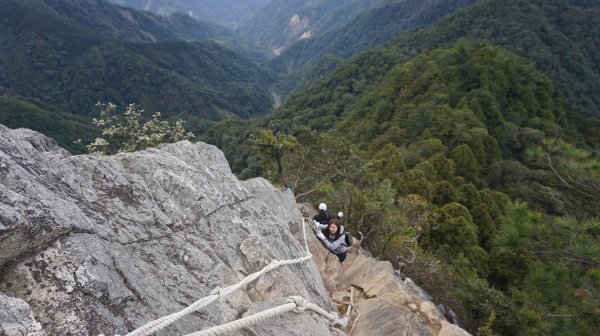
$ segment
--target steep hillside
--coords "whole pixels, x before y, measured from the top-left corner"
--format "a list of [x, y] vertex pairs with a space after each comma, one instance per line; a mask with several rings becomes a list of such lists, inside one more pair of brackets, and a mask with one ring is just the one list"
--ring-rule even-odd
[[[457, 147], [467, 145], [479, 168], [475, 170], [460, 168], [460, 157], [453, 157], [459, 174], [477, 184], [505, 192], [514, 199], [526, 200], [533, 206], [553, 214], [576, 214], [575, 209], [596, 214], [594, 202], [568, 193], [554, 193], [554, 187], [560, 190], [560, 186], [544, 181], [546, 172], [529, 170], [526, 150], [546, 138], [561, 134], [571, 140], [568, 136], [568, 117], [563, 100], [552, 90], [550, 81], [521, 59], [500, 49], [484, 44], [475, 46], [459, 44], [448, 49], [436, 50], [419, 56], [400, 66], [394, 67], [384, 78], [382, 82], [359, 96], [356, 103], [335, 125], [335, 129], [346, 138], [371, 152], [382, 150], [386, 145], [409, 146], [428, 137], [439, 139], [447, 148], [447, 152], [452, 153]], [[515, 175], [509, 177], [505, 175], [510, 168]]]
[[[421, 52], [433, 49], [461, 39], [485, 39], [496, 45], [500, 45], [525, 58], [551, 79], [554, 87], [567, 98], [569, 107], [585, 115], [600, 117], [600, 94], [596, 92], [600, 85], [600, 52], [598, 39], [600, 35], [600, 13], [598, 7], [584, 8], [573, 6], [566, 0], [540, 1], [536, 0], [498, 1], [483, 0], [443, 19], [438, 23], [417, 32], [403, 35], [386, 47], [364, 53], [339, 69], [329, 78], [320, 82], [291, 100], [279, 113], [286, 118], [301, 114], [322, 129], [330, 128], [332, 117], [341, 115], [355, 102], [354, 97], [387, 72], [391, 66], [401, 63]], [[309, 104], [315, 95], [324, 95], [318, 105]]]
[[197, 20], [186, 15], [159, 16], [150, 13], [116, 6], [104, 0], [24, 0], [36, 6], [43, 5], [57, 15], [71, 20], [83, 27], [114, 38], [134, 42], [154, 42], [180, 40], [194, 41], [213, 40], [234, 40], [233, 32], [222, 27]]
[[[296, 108], [295, 113], [281, 119], [276, 113], [252, 129], [246, 125], [221, 123], [209, 136], [235, 158], [245, 157], [246, 164], [233, 161], [247, 173], [260, 173], [282, 184], [274, 153], [251, 144], [272, 143], [281, 145], [282, 166], [297, 195], [313, 202], [324, 199], [349, 214], [350, 229], [368, 232], [366, 243], [372, 253], [394, 262], [422, 284], [438, 300], [451, 305], [471, 333], [491, 332], [502, 335], [558, 334], [571, 335], [591, 334], [600, 324], [595, 311], [600, 298], [592, 288], [599, 283], [597, 251], [600, 247], [598, 236], [600, 200], [600, 177], [597, 156], [572, 144], [582, 142], [582, 136], [573, 126], [573, 117], [564, 100], [553, 88], [550, 80], [520, 56], [486, 42], [473, 43], [459, 42], [443, 48], [422, 53], [394, 67], [384, 61], [400, 57], [386, 50], [357, 58], [370, 65], [372, 73], [363, 73], [359, 63], [350, 63], [325, 82], [334, 85], [296, 97], [281, 109]], [[570, 314], [571, 318], [558, 321], [544, 316]], [[261, 127], [271, 129], [272, 133], [259, 131]]]
[[[283, 311], [244, 325], [242, 330], [227, 329], [229, 335], [343, 336], [352, 329], [355, 336], [388, 335], [393, 332], [431, 336], [467, 336], [463, 329], [448, 322], [426, 293], [412, 281], [398, 277], [389, 263], [372, 259], [356, 245], [344, 265], [348, 278], [337, 257], [326, 250], [308, 227], [304, 231], [302, 217], [292, 193], [280, 191], [262, 178], [240, 181], [232, 174], [222, 153], [212, 145], [184, 141], [154, 149], [111, 156], [88, 155], [71, 156], [47, 137], [27, 129], [12, 130], [0, 125], [0, 159], [2, 228], [0, 237], [0, 334], [34, 336], [75, 334], [85, 336], [153, 333], [146, 328], [144, 333], [137, 329], [162, 316], [179, 313], [185, 308], [188, 313], [159, 326], [155, 325], [154, 334], [186, 335], [289, 304], [291, 295], [300, 310]], [[344, 319], [331, 316], [339, 311], [330, 298], [339, 300], [339, 291], [345, 291], [350, 286], [355, 286], [352, 320], [343, 326]], [[322, 309], [318, 314], [304, 307], [309, 303]], [[246, 284], [233, 290], [243, 279]]]
[[528, 59], [552, 80], [555, 86], [579, 112], [588, 115], [600, 116], [600, 103], [598, 92], [594, 91], [600, 87], [600, 47], [600, 7], [583, 8], [571, 5], [569, 1], [559, 0], [545, 1], [537, 0], [521, 1], [483, 1], [471, 9], [451, 17], [440, 24], [425, 30], [418, 35], [402, 37], [393, 44], [405, 53], [412, 49], [422, 50], [438, 46], [462, 38], [473, 38], [486, 39]]
[[[35, 320], [39, 321], [46, 335], [104, 335], [125, 334], [160, 316], [176, 312], [198, 299], [210, 295], [213, 288], [237, 283], [248, 274], [259, 271], [273, 259], [293, 259], [304, 256], [306, 252], [289, 232], [288, 224], [299, 222], [301, 218], [292, 196], [279, 191], [263, 179], [240, 181], [232, 174], [222, 154], [213, 146], [183, 142], [162, 148], [116, 156], [71, 156], [46, 137], [29, 130], [10, 130], [0, 124], [1, 189], [4, 196], [0, 202], [4, 228], [0, 234], [0, 292], [23, 300], [30, 305]], [[333, 310], [316, 265], [312, 262], [280, 268], [227, 297], [227, 303], [220, 301], [167, 327], [162, 333], [180, 335], [217, 325], [281, 304], [290, 295], [302, 296], [327, 310]], [[317, 316], [302, 313], [286, 320], [275, 319], [249, 327], [254, 334], [331, 335], [328, 324]], [[0, 304], [0, 332], [13, 335], [10, 324], [5, 324], [6, 305], [4, 300]]]
[[[86, 151], [84, 145], [92, 142], [99, 133], [90, 123], [89, 119], [64, 113], [53, 108], [40, 103], [35, 103], [18, 97], [10, 96], [0, 96], [0, 123], [10, 128], [30, 127], [44, 132], [59, 143], [63, 144], [64, 148], [74, 153], [81, 153]], [[81, 144], [74, 143], [77, 139], [81, 139]]]
[[398, 0], [384, 2], [362, 13], [333, 29], [312, 38], [303, 39], [295, 43], [287, 49], [279, 56], [270, 61], [270, 66], [276, 71], [285, 73], [290, 77], [285, 79], [280, 87], [282, 93], [286, 95], [305, 86], [316, 79], [323, 78], [332, 71], [330, 66], [333, 58], [338, 63], [368, 49], [380, 46], [394, 38], [404, 31], [431, 24], [440, 18], [460, 8], [475, 2], [475, 0], [455, 0], [451, 1], [429, 0], [425, 1], [417, 0]]
[[273, 0], [253, 15], [236, 31], [249, 41], [268, 48], [276, 55], [293, 43], [301, 39], [319, 35], [350, 19], [362, 11], [382, 0], [343, 0], [321, 1], [298, 0], [284, 1]]
[[234, 28], [239, 25], [250, 15], [258, 10], [270, 0], [168, 0], [107, 0], [109, 1], [124, 6], [130, 7], [163, 15], [169, 15], [175, 13], [181, 13], [202, 20]]
[[[533, 142], [562, 133], [568, 134], [569, 141], [597, 143], [597, 136], [585, 138], [573, 129], [579, 120], [552, 88], [551, 82], [526, 65], [524, 60], [515, 58], [486, 45], [475, 51], [459, 43], [458, 51], [446, 54], [436, 51], [431, 54], [425, 53], [401, 67], [389, 68], [390, 61], [399, 56], [390, 50], [369, 53], [344, 66], [332, 77], [290, 100], [286, 105], [271, 115], [271, 122], [291, 129], [296, 125], [306, 125], [310, 128], [323, 131], [334, 128], [347, 139], [375, 152], [390, 143], [400, 146], [418, 141], [424, 132], [438, 138], [451, 149], [455, 145], [477, 141], [479, 146], [489, 141], [500, 144], [498, 148], [479, 147], [482, 153], [499, 153], [498, 159], [513, 159], [525, 163], [526, 142]], [[539, 186], [529, 190], [521, 189], [516, 181], [512, 186], [499, 175], [488, 180], [494, 189], [503, 190], [513, 197], [526, 200], [551, 213], [568, 213], [567, 209], [596, 213], [593, 206], [585, 199], [558, 200], [538, 191]], [[480, 130], [484, 130], [488, 140], [480, 140]], [[492, 162], [480, 156], [479, 163]], [[489, 173], [502, 173], [487, 169], [481, 170]], [[380, 79], [374, 80], [379, 74], [386, 74]], [[460, 111], [465, 108], [469, 109], [467, 114]]]
[[240, 55], [251, 60], [255, 63], [263, 63], [270, 57], [270, 53], [267, 49], [258, 47], [245, 42], [230, 29], [183, 14], [177, 13], [165, 16], [118, 6], [110, 3], [106, 0], [83, 0], [79, 1], [67, 0], [19, 0], [37, 6], [43, 6], [58, 16], [69, 21], [73, 21], [81, 27], [119, 40], [131, 42], [170, 42], [177, 41], [196, 42], [210, 40], [236, 51]]
[[[247, 117], [261, 114], [270, 110], [272, 98], [267, 89], [269, 76], [251, 62], [228, 49], [213, 42], [168, 42], [135, 44], [119, 41], [91, 31], [64, 17], [56, 15], [43, 8], [16, 1], [5, 1], [0, 4], [0, 19], [3, 23], [0, 35], [0, 43], [4, 46], [0, 52], [0, 94], [17, 95], [25, 99], [35, 99], [48, 106], [64, 112], [88, 117], [94, 114], [94, 104], [99, 101], [112, 101], [121, 106], [134, 102], [149, 111], [161, 111], [166, 117], [183, 116], [190, 121], [189, 128], [207, 128], [207, 121], [220, 119], [224, 116]], [[19, 126], [32, 127], [36, 126], [26, 124]]]

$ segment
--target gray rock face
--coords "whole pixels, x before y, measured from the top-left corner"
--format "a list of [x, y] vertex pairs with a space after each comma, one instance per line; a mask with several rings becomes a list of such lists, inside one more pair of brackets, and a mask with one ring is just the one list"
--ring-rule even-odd
[[2, 293], [0, 293], [0, 335], [13, 336], [40, 336], [44, 335], [40, 325], [34, 318], [29, 306], [22, 300], [9, 297]]
[[357, 321], [353, 334], [357, 336], [388, 335], [453, 336], [465, 336], [470, 334], [455, 325], [450, 324], [438, 310], [428, 295], [408, 278], [402, 280], [395, 274], [391, 263], [376, 260], [359, 253], [351, 264], [346, 267], [345, 274], [349, 283], [364, 294], [365, 299], [359, 299], [356, 308], [361, 314], [361, 318]]
[[[301, 214], [296, 209], [293, 196], [279, 191], [262, 178], [241, 182], [232, 174], [222, 153], [213, 146], [200, 143], [181, 142], [156, 149], [112, 156], [71, 156], [44, 136], [28, 130], [10, 130], [0, 124], [0, 291], [27, 303], [47, 335], [123, 335], [147, 322], [182, 309], [198, 299], [207, 296], [216, 286], [225, 287], [236, 283], [243, 277], [262, 268], [273, 259], [294, 259], [306, 254], [290, 232], [289, 225], [299, 225]], [[163, 335], [181, 335], [233, 320], [292, 295], [302, 296], [330, 311], [334, 311], [313, 260], [304, 264], [285, 266], [265, 275], [238, 292], [182, 319], [158, 334]], [[327, 321], [317, 315], [304, 313], [272, 320], [250, 328], [238, 335], [331, 335]], [[3, 306], [7, 300], [3, 295], [0, 300]]]

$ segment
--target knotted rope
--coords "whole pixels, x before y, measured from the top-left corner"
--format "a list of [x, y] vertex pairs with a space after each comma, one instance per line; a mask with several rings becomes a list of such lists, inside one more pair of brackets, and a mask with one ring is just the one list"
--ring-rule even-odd
[[238, 283], [225, 288], [216, 288], [206, 297], [198, 300], [187, 307], [180, 311], [149, 322], [126, 335], [127, 336], [143, 336], [150, 335], [163, 329], [183, 317], [199, 310], [207, 306], [220, 298], [225, 298], [237, 289], [241, 288], [260, 277], [262, 275], [272, 270], [285, 265], [297, 264], [305, 262], [311, 259], [312, 255], [309, 250], [306, 234], [306, 226], [304, 216], [302, 222], [302, 226], [306, 251], [307, 255], [300, 258], [289, 260], [274, 260], [260, 271], [253, 273], [247, 276]]
[[307, 309], [311, 310], [329, 319], [331, 324], [345, 327], [349, 318], [345, 317], [341, 319], [335, 314], [332, 314], [324, 310], [318, 306], [305, 300], [304, 298], [297, 296], [292, 296], [287, 299], [285, 304], [230, 322], [222, 325], [212, 327], [208, 329], [185, 335], [186, 336], [217, 336], [225, 334], [229, 334], [239, 329], [249, 326], [258, 322], [278, 316], [288, 312], [292, 312], [299, 313], [303, 312]]

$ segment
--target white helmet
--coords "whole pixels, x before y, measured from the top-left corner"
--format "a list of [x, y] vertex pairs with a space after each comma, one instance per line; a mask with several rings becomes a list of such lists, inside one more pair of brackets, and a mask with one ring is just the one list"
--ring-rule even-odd
[[324, 203], [320, 203], [319, 208], [319, 210], [323, 210], [323, 211], [327, 210], [327, 205]]
[[340, 218], [342, 218], [344, 214], [342, 213], [344, 212], [339, 211], [341, 212], [338, 212], [337, 216]]

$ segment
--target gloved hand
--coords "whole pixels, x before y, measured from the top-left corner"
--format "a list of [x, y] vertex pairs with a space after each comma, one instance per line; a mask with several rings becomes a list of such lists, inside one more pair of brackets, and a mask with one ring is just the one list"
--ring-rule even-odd
[[325, 240], [325, 237], [323, 233], [319, 230], [320, 231], [317, 231], [316, 235], [319, 239], [324, 240]]
[[320, 228], [320, 223], [318, 221], [314, 220], [313, 221], [313, 227], [315, 230], [319, 230]]

